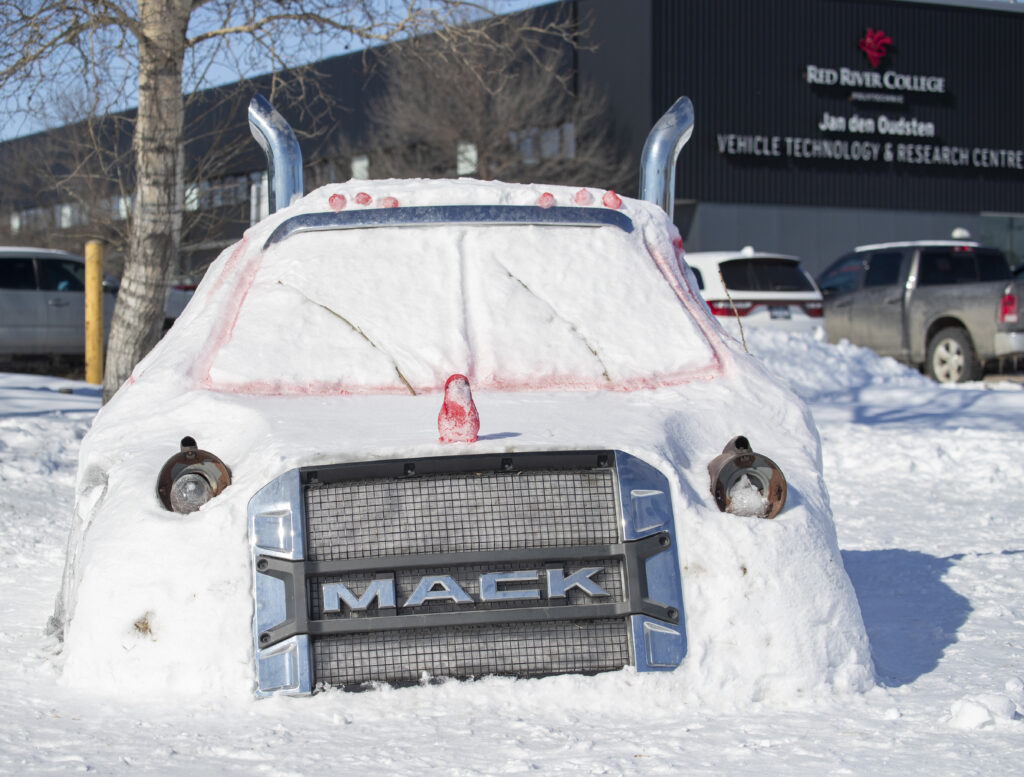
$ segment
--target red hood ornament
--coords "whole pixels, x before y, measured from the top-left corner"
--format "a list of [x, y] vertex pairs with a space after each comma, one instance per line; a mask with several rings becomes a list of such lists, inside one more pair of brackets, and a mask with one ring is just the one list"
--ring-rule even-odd
[[442, 407], [438, 417], [439, 440], [444, 443], [457, 442], [476, 442], [480, 424], [479, 415], [472, 397], [469, 380], [461, 374], [453, 374], [446, 382]]
[[886, 46], [892, 44], [892, 39], [881, 30], [874, 30], [870, 27], [866, 29], [864, 37], [858, 41], [858, 45], [870, 61], [872, 67], [877, 68], [886, 54]]

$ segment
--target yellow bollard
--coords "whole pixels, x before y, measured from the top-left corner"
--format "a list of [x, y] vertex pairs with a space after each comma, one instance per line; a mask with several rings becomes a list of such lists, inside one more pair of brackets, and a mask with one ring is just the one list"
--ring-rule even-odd
[[103, 349], [104, 313], [102, 279], [103, 250], [101, 240], [91, 240], [86, 243], [85, 252], [85, 381], [97, 385], [103, 384]]

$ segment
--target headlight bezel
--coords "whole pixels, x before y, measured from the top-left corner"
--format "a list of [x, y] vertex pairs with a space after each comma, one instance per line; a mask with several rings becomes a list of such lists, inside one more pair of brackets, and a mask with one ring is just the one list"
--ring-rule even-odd
[[[753, 451], [747, 438], [741, 435], [730, 440], [719, 455], [713, 459], [708, 466], [712, 494], [719, 509], [724, 512], [766, 519], [774, 519], [785, 505], [788, 487], [785, 477], [776, 463], [767, 457]], [[733, 510], [732, 498], [733, 491], [743, 477], [747, 477], [749, 481], [760, 493], [764, 501], [763, 511], [754, 514]]]
[[[180, 441], [180, 451], [167, 460], [160, 471], [157, 481], [157, 494], [164, 508], [170, 512], [182, 515], [186, 515], [199, 509], [218, 495], [231, 484], [231, 473], [221, 459], [208, 451], [199, 449], [195, 439], [189, 435]], [[189, 482], [194, 483], [198, 482], [206, 488], [208, 493], [197, 499], [189, 499], [187, 494], [180, 494], [181, 488]]]

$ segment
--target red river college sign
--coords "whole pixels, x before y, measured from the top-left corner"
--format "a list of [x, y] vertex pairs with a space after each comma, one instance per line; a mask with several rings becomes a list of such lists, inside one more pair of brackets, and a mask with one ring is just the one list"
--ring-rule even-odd
[[718, 154], [728, 156], [781, 157], [804, 160], [834, 160], [842, 162], [871, 163], [875, 162], [917, 165], [1024, 170], [1024, 149], [1007, 149], [934, 144], [915, 140], [938, 137], [936, 123], [904, 114], [907, 98], [917, 95], [943, 95], [947, 93], [947, 79], [940, 75], [899, 73], [893, 70], [878, 70], [893, 40], [883, 31], [868, 27], [858, 46], [874, 69], [862, 70], [846, 67], [827, 67], [815, 64], [805, 64], [802, 76], [808, 87], [847, 92], [843, 96], [847, 102], [894, 106], [895, 113], [861, 115], [857, 112], [836, 115], [825, 110], [813, 123], [821, 134], [816, 137], [727, 133], [717, 133]]

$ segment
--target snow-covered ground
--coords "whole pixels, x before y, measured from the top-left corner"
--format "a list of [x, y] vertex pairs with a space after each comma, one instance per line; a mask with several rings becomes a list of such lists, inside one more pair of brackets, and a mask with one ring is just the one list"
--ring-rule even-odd
[[869, 636], [879, 684], [869, 692], [709, 710], [658, 675], [615, 674], [520, 681], [499, 678], [354, 694], [327, 692], [308, 698], [182, 706], [180, 701], [151, 696], [98, 698], [61, 685], [59, 645], [45, 630], [59, 586], [72, 503], [78, 445], [99, 406], [98, 390], [84, 384], [36, 376], [0, 374], [0, 743], [0, 774], [317, 775], [640, 774], [983, 775], [1019, 773], [1024, 744], [1024, 468], [1024, 388], [1011, 382], [943, 388], [862, 348], [829, 346], [795, 336], [746, 332], [749, 345], [809, 403], [822, 438], [825, 472], [845, 566], [854, 584]]

